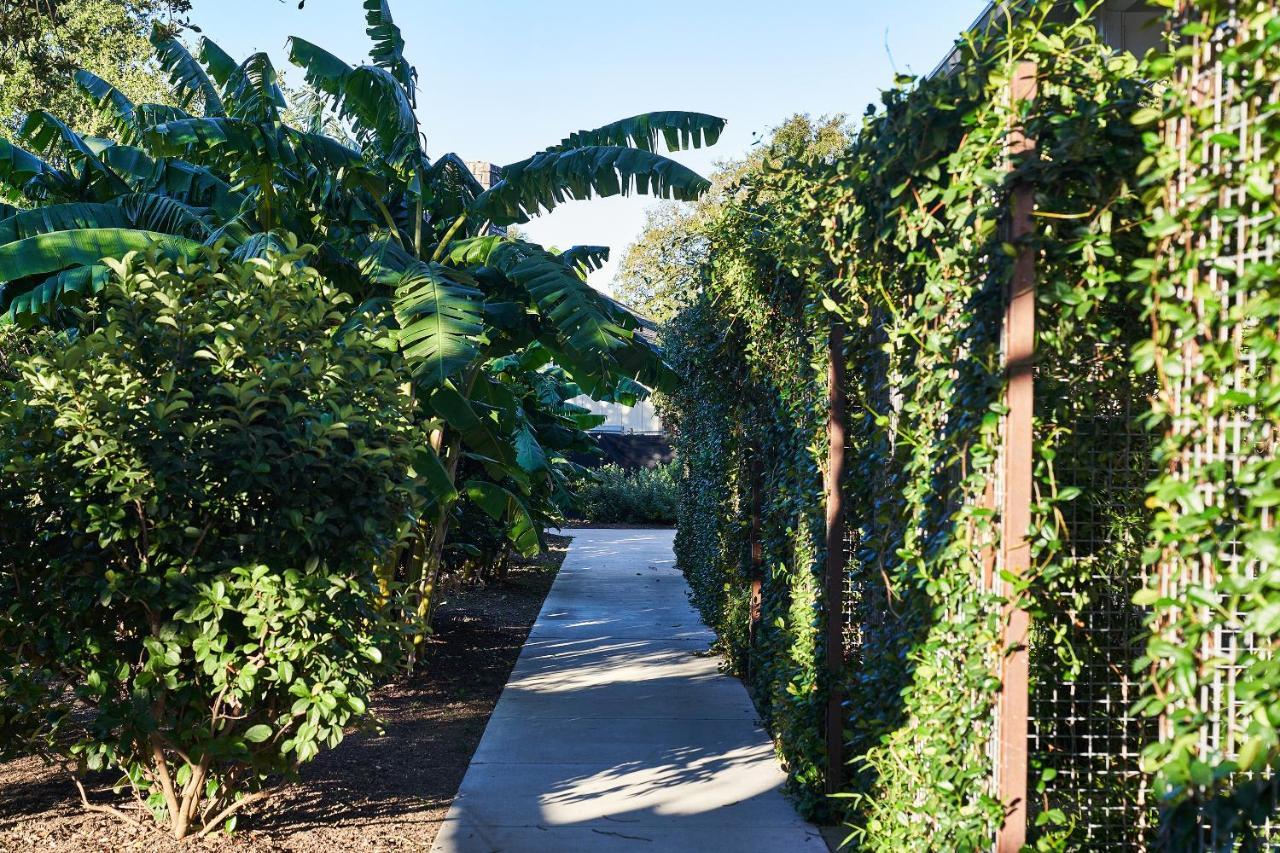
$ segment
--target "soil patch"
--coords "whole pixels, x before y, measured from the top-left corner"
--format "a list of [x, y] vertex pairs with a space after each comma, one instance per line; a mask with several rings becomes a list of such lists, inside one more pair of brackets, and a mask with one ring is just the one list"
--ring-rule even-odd
[[[364, 851], [419, 851], [429, 849], [450, 805], [497, 700], [566, 553], [570, 537], [547, 536], [551, 553], [535, 560], [514, 562], [505, 581], [455, 593], [437, 614], [437, 630], [424, 664], [412, 677], [402, 677], [375, 692], [372, 708], [382, 723], [382, 733], [356, 732], [302, 770], [302, 778], [258, 807], [246, 809], [233, 836], [218, 835], [180, 845], [157, 830], [135, 827], [109, 816], [84, 812], [69, 778], [31, 758], [0, 764], [0, 851], [202, 851], [297, 851], [301, 853]], [[96, 802], [107, 802], [110, 790], [90, 794]], [[104, 776], [92, 787], [108, 787], [114, 779]]]

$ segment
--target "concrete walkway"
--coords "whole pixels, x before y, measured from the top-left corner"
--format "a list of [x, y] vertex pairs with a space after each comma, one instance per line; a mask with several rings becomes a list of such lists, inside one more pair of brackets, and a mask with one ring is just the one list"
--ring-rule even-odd
[[778, 789], [784, 778], [767, 735], [756, 725], [754, 709], [742, 683], [719, 672], [717, 659], [704, 654], [713, 637], [687, 602], [687, 585], [674, 566], [671, 531], [623, 530], [574, 530], [574, 542], [498, 704], [433, 848], [438, 853], [553, 853], [644, 850], [665, 853], [785, 853], [828, 850], [817, 830], [800, 819]]

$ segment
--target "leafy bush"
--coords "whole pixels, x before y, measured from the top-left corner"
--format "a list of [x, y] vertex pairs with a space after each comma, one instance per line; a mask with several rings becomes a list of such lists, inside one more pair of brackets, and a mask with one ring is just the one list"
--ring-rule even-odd
[[265, 794], [269, 776], [287, 774], [341, 740], [344, 727], [365, 713], [367, 696], [396, 642], [381, 614], [373, 564], [400, 540], [418, 508], [409, 484], [412, 453], [421, 445], [393, 355], [377, 345], [372, 333], [342, 329], [341, 296], [296, 254], [235, 264], [213, 249], [181, 265], [156, 257], [126, 256], [83, 328], [24, 335], [27, 349], [0, 366], [0, 602], [0, 745], [72, 761], [76, 772], [114, 768], [176, 837], [223, 826], [240, 806]]
[[627, 470], [615, 464], [610, 464], [585, 474], [575, 490], [579, 505], [579, 514], [584, 520], [601, 523], [674, 524], [676, 517], [677, 494], [674, 464], [662, 465], [652, 469]]

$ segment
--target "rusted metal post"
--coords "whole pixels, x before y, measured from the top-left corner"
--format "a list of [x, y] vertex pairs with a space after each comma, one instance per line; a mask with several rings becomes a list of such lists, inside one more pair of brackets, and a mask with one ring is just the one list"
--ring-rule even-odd
[[[1018, 249], [1008, 287], [1004, 331], [1004, 365], [1006, 373], [1006, 412], [1002, 458], [1001, 567], [1009, 578], [1022, 577], [1030, 565], [1030, 545], [1027, 534], [1031, 521], [1033, 458], [1033, 378], [1035, 341], [1036, 261], [1034, 248], [1027, 243], [1034, 230], [1034, 187], [1022, 181], [1012, 191], [1009, 231], [1010, 240]], [[1010, 600], [1006, 606], [1001, 666], [1001, 690], [998, 705], [999, 794], [1008, 814], [996, 838], [996, 853], [1016, 853], [1026, 844], [1028, 817], [1029, 662], [1028, 647], [1029, 615], [1016, 599], [1012, 581], [1005, 580], [1001, 587]], [[1034, 62], [1019, 62], [1010, 88], [1015, 107], [1037, 97], [1037, 67]], [[1018, 126], [1011, 132], [1009, 150], [1011, 166], [1035, 152], [1035, 142]]]
[[826, 492], [826, 540], [827, 562], [825, 576], [826, 632], [825, 639], [828, 692], [825, 729], [826, 743], [826, 791], [830, 794], [842, 790], [844, 777], [843, 710], [842, 682], [844, 675], [843, 646], [843, 606], [845, 559], [845, 509], [843, 489], [846, 443], [844, 337], [843, 323], [833, 319], [829, 332], [828, 411], [828, 458]]
[[750, 545], [750, 561], [749, 644], [754, 647], [759, 626], [762, 616], [763, 556], [761, 512], [760, 466], [758, 460], [753, 459], [750, 468], [751, 522]]

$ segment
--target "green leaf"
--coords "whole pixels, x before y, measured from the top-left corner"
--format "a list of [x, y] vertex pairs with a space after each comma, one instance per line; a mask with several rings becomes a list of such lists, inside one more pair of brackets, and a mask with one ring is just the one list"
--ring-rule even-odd
[[451, 503], [456, 499], [458, 494], [451, 478], [437, 454], [429, 448], [425, 448], [418, 451], [414, 458], [414, 470], [417, 475], [425, 480], [434, 498], [440, 503]]
[[501, 181], [477, 198], [472, 206], [472, 213], [477, 220], [489, 220], [499, 225], [527, 222], [531, 217], [553, 209], [566, 200], [625, 195], [636, 193], [687, 201], [696, 200], [711, 186], [707, 180], [682, 164], [645, 150], [614, 146], [589, 146], [562, 151], [551, 150], [503, 168]]
[[100, 157], [91, 145], [60, 120], [46, 112], [37, 110], [28, 115], [19, 132], [19, 137], [42, 156], [62, 158], [105, 181], [108, 191], [113, 194], [130, 192], [130, 188]]
[[49, 274], [74, 265], [92, 265], [104, 258], [119, 258], [132, 251], [146, 251], [153, 248], [178, 254], [196, 254], [201, 246], [193, 241], [156, 232], [119, 228], [88, 228], [41, 234], [0, 246], [0, 281], [11, 281], [36, 275]]
[[509, 524], [507, 536], [522, 554], [530, 556], [541, 551], [541, 541], [537, 525], [523, 500], [511, 492], [492, 482], [473, 480], [465, 484], [466, 495], [494, 520]]
[[103, 152], [102, 159], [129, 183], [135, 192], [169, 196], [191, 207], [210, 208], [224, 220], [223, 229], [239, 219], [246, 200], [245, 193], [233, 189], [229, 183], [206, 167], [197, 165], [172, 157], [155, 159], [138, 147], [117, 145]]
[[47, 178], [63, 185], [70, 185], [71, 179], [66, 174], [46, 163], [34, 154], [0, 137], [0, 184], [9, 188], [16, 194], [21, 193], [29, 182], [39, 178]]
[[220, 116], [225, 114], [223, 103], [217, 89], [202, 67], [181, 42], [157, 21], [153, 25], [150, 41], [156, 50], [158, 63], [169, 76], [170, 84], [176, 89], [179, 96], [179, 105], [184, 109], [198, 97], [203, 103], [205, 116]]
[[586, 273], [602, 269], [609, 259], [610, 255], [610, 248], [606, 246], [581, 245], [572, 247], [557, 256], [565, 265], [585, 276]]
[[327, 51], [303, 39], [295, 37], [290, 39], [288, 47], [290, 61], [302, 68], [306, 82], [326, 96], [341, 116], [351, 121], [358, 140], [395, 168], [417, 165], [421, 157], [418, 124], [411, 97], [387, 70], [374, 66], [354, 68]]
[[435, 263], [414, 262], [398, 279], [393, 310], [400, 327], [395, 336], [415, 376], [428, 382], [429, 386], [439, 386], [474, 362], [479, 351], [476, 341], [483, 331], [483, 294], [471, 277]]
[[416, 91], [417, 71], [404, 57], [405, 44], [400, 30], [393, 20], [387, 0], [365, 0], [364, 5], [367, 28], [366, 33], [375, 42], [369, 54], [375, 65], [385, 70], [402, 88], [408, 97], [411, 106], [416, 107]]
[[429, 400], [430, 407], [461, 435], [465, 444], [476, 451], [507, 466], [513, 465], [515, 461], [510, 447], [498, 437], [489, 424], [477, 414], [469, 401], [452, 386], [446, 384], [435, 389]]
[[133, 141], [138, 130], [138, 116], [136, 107], [130, 99], [113, 86], [87, 70], [76, 71], [74, 79], [77, 86], [101, 112], [111, 120], [117, 133], [124, 141]]
[[278, 122], [280, 118], [280, 111], [286, 107], [286, 101], [277, 83], [277, 74], [267, 53], [259, 52], [250, 56], [230, 73], [224, 87], [224, 100], [228, 116], [257, 123]]
[[549, 252], [531, 244], [506, 242], [496, 245], [487, 259], [488, 263], [530, 294], [543, 316], [550, 320], [567, 346], [581, 357], [608, 360], [612, 352], [627, 346], [633, 335], [613, 305]]
[[529, 426], [524, 425], [515, 433], [515, 443], [517, 463], [524, 470], [529, 473], [537, 473], [548, 469], [548, 463], [545, 451]]
[[661, 111], [641, 114], [614, 122], [593, 130], [579, 131], [570, 135], [547, 151], [562, 151], [589, 146], [607, 146], [632, 147], [647, 151], [655, 151], [659, 137], [663, 139], [669, 152], [715, 145], [726, 123], [724, 119], [702, 113], [675, 111]]
[[207, 37], [201, 37], [197, 52], [199, 59], [218, 86], [225, 88], [238, 66], [235, 60], [223, 49]]
[[130, 228], [133, 224], [120, 205], [76, 202], [43, 206], [21, 211], [0, 221], [0, 246], [30, 237], [56, 231], [103, 227]]
[[55, 303], [62, 301], [69, 294], [83, 295], [100, 292], [105, 286], [110, 277], [110, 272], [106, 266], [92, 265], [73, 268], [59, 273], [46, 279], [41, 283], [9, 300], [5, 308], [7, 317], [12, 320], [24, 315], [37, 314]]
[[345, 90], [345, 85], [354, 68], [324, 49], [304, 39], [295, 36], [289, 38], [286, 47], [290, 61], [304, 70], [304, 80], [313, 87], [331, 98], [340, 98]]
[[265, 741], [270, 738], [273, 732], [272, 728], [265, 724], [257, 724], [246, 730], [244, 734], [244, 739], [252, 743], [260, 743]]

